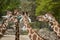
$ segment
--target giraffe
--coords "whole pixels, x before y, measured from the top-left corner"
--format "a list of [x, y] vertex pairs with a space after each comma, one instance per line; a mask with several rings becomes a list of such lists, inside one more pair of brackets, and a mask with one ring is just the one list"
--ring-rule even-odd
[[17, 17], [14, 17], [12, 21], [14, 21], [14, 23], [16, 30], [15, 36], [15, 40], [19, 40], [19, 19], [18, 21]]
[[49, 23], [49, 27], [50, 25], [51, 27], [55, 33], [56, 33], [59, 38], [60, 36], [60, 26], [56, 19], [54, 18], [56, 17], [52, 17], [54, 16], [50, 13], [46, 13], [45, 15], [41, 15], [37, 17], [37, 20], [47, 22]]
[[28, 12], [24, 13], [23, 11], [23, 20], [26, 30], [27, 28], [29, 38], [32, 40], [47, 40], [45, 39], [41, 36], [34, 30], [32, 28], [29, 24], [28, 16], [25, 14]]
[[17, 12], [13, 14], [10, 12], [10, 14], [7, 14], [8, 18], [7, 17], [8, 22], [13, 22], [15, 24], [13, 26], [16, 28], [15, 33], [15, 40], [19, 40], [19, 19], [18, 21], [17, 17], [19, 14], [19, 12]]
[[16, 10], [15, 9], [14, 13], [10, 19], [13, 23], [14, 21], [14, 26], [16, 30], [15, 31], [15, 40], [19, 40], [19, 21], [17, 17], [19, 16], [19, 12]]
[[4, 20], [3, 21], [1, 25], [0, 23], [0, 37], [2, 37], [6, 31], [7, 29], [8, 24], [8, 20], [6, 19]]
[[15, 39], [15, 40], [19, 40], [19, 20], [17, 18], [16, 14], [14, 15], [13, 16], [12, 12], [8, 11], [6, 16], [1, 16], [5, 18], [4, 19], [1, 25], [0, 26], [1, 31], [0, 29], [1, 33], [0, 34], [2, 34], [3, 37], [3, 35], [7, 29], [6, 26], [8, 26], [9, 21], [10, 22], [14, 22], [14, 27], [16, 27]]
[[8, 23], [10, 22], [8, 22], [11, 15], [11, 12], [9, 11], [6, 13], [10, 13], [5, 16], [1, 16], [3, 17], [4, 17], [4, 18], [1, 24], [0, 25], [0, 37], [2, 37], [6, 31], [7, 29]]

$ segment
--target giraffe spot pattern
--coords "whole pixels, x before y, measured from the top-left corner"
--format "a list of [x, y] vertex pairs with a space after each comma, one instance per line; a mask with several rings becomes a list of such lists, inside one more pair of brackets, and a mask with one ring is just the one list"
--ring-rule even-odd
[[57, 26], [60, 28], [60, 25]]
[[60, 37], [60, 33], [58, 33], [59, 35]]
[[59, 31], [60, 33], [60, 29], [59, 27]]
[[58, 30], [58, 28], [56, 26], [54, 30], [57, 32]]
[[40, 40], [40, 38], [37, 39]]
[[31, 34], [35, 33], [32, 31], [34, 30], [29, 30], [31, 31]]
[[29, 35], [29, 38], [31, 38], [31, 35]]
[[36, 40], [37, 37], [34, 33], [33, 38], [33, 40]]

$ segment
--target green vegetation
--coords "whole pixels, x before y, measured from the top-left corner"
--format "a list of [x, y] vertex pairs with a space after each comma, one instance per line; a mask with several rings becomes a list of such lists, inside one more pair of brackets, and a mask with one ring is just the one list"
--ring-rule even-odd
[[35, 13], [36, 12], [35, 16], [36, 15], [37, 16], [46, 12], [50, 12], [48, 11], [53, 12], [53, 14], [60, 23], [60, 0], [36, 0], [36, 7], [37, 5]]
[[0, 16], [3, 15], [4, 15], [5, 11], [10, 10], [12, 10], [16, 8], [19, 8], [20, 4], [20, 0], [0, 0]]
[[29, 33], [26, 31], [21, 31], [22, 36], [23, 35], [27, 35]]
[[48, 24], [44, 22], [35, 21], [35, 22], [30, 23], [31, 27], [34, 29], [39, 29], [44, 28], [48, 28]]

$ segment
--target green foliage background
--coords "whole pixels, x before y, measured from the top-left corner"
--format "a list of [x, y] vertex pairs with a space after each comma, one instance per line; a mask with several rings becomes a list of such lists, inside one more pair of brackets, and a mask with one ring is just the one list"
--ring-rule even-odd
[[4, 15], [5, 11], [10, 10], [12, 10], [16, 8], [19, 8], [20, 4], [20, 0], [0, 0], [0, 16], [3, 15]]
[[44, 13], [45, 12], [50, 12], [48, 11], [53, 12], [53, 14], [60, 23], [60, 0], [36, 0], [36, 9], [35, 13], [37, 13], [35, 15], [37, 16]]

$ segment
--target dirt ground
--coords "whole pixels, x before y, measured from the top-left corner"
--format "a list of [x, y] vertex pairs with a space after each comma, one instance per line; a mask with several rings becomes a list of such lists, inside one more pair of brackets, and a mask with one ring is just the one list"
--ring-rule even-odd
[[[15, 36], [13, 35], [3, 35], [5, 36], [0, 39], [1, 40], [15, 40]], [[28, 36], [26, 35], [20, 35], [20, 40], [30, 40]]]

